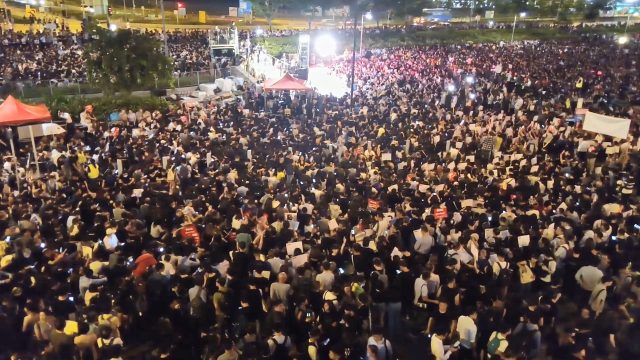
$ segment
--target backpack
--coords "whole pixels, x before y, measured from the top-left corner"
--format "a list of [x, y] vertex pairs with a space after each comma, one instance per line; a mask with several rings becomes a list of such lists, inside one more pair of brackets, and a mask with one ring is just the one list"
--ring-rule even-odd
[[228, 288], [226, 292], [221, 292], [219, 293], [223, 296], [220, 302], [220, 311], [226, 315], [229, 316], [231, 313], [231, 304], [230, 306], [231, 290], [229, 289]]
[[509, 263], [507, 263], [507, 266], [503, 268], [500, 264], [500, 262], [495, 262], [497, 263], [500, 270], [497, 276], [497, 281], [499, 285], [507, 285], [511, 283], [513, 272], [513, 270], [509, 268]]
[[177, 170], [179, 179], [183, 181], [190, 178], [191, 174], [191, 172], [188, 165], [180, 165]]
[[487, 346], [487, 352], [492, 355], [496, 355], [498, 350], [499, 349], [502, 342], [502, 341], [506, 341], [506, 339], [502, 339], [500, 338], [498, 333], [496, 333], [496, 335], [490, 338], [488, 343]]
[[190, 304], [192, 315], [196, 317], [203, 317], [206, 312], [205, 305], [205, 301], [203, 301], [201, 297], [202, 287], [200, 287], [197, 292], [195, 297], [194, 298], [190, 300]]
[[285, 337], [282, 343], [278, 343], [276, 339], [273, 337], [270, 339], [275, 343], [275, 347], [274, 351], [271, 356], [271, 359], [276, 360], [286, 360], [290, 357], [288, 355], [289, 351], [286, 345], [288, 340], [288, 336], [285, 336]]
[[97, 340], [98, 346], [98, 358], [102, 360], [106, 360], [120, 357], [122, 348], [121, 344], [114, 344], [115, 337], [106, 342], [101, 338]]
[[175, 171], [173, 167], [172, 167], [167, 170], [167, 181], [175, 181]]

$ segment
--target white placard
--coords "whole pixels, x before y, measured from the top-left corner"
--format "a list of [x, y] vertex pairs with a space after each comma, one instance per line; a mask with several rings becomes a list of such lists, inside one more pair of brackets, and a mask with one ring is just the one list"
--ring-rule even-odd
[[470, 199], [466, 199], [461, 201], [461, 207], [464, 208], [469, 207], [473, 207], [475, 204], [474, 200]]
[[286, 244], [286, 249], [287, 253], [289, 256], [293, 256], [295, 252], [295, 249], [301, 249], [299, 250], [303, 251], [303, 246], [302, 241], [298, 241], [294, 242], [291, 242]]
[[521, 247], [529, 246], [530, 242], [530, 235], [521, 235], [523, 236], [518, 236], [518, 246]]
[[309, 254], [310, 253], [306, 253], [301, 255], [296, 256], [291, 259], [293, 267], [296, 268], [297, 268], [304, 265], [304, 264], [308, 262]]
[[583, 129], [588, 131], [620, 138], [626, 138], [629, 132], [631, 120], [603, 115], [587, 111], [583, 124]]
[[296, 231], [297, 231], [299, 227], [299, 223], [298, 221], [290, 220], [289, 223], [289, 229]]
[[392, 159], [392, 154], [390, 153], [383, 153], [381, 156], [381, 160], [384, 161], [391, 161]]

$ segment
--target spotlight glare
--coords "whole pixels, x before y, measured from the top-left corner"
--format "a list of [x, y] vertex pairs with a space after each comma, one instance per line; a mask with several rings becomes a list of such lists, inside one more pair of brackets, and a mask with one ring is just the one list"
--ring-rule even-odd
[[327, 34], [324, 34], [317, 37], [315, 41], [315, 50], [318, 55], [322, 57], [327, 57], [334, 56], [336, 52], [337, 48], [337, 44], [335, 39], [331, 35]]

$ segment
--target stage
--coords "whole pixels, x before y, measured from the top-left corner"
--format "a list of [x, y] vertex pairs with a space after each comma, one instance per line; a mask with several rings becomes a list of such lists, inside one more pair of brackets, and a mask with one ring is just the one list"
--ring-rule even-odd
[[331, 72], [330, 68], [322, 66], [309, 67], [308, 85], [316, 89], [319, 94], [326, 95], [342, 96], [348, 93], [349, 89], [346, 78], [343, 77]]

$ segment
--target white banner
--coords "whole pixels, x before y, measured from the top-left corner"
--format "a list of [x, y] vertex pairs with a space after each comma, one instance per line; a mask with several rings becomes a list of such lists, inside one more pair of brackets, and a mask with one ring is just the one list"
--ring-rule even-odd
[[594, 113], [589, 111], [586, 114], [582, 129], [589, 131], [605, 135], [607, 135], [623, 139], [627, 137], [629, 131], [631, 120], [629, 119], [618, 118]]

